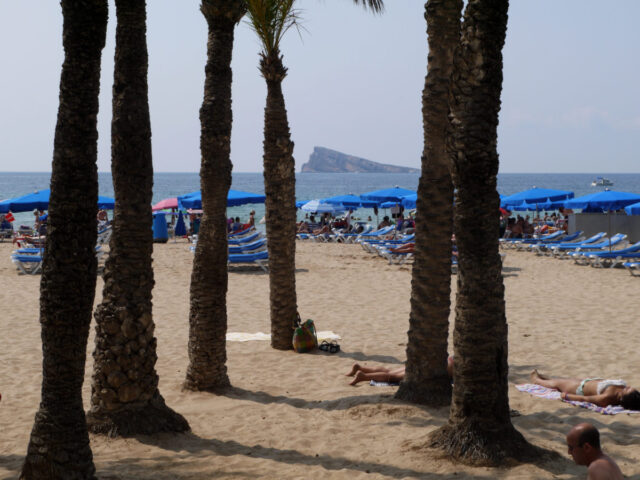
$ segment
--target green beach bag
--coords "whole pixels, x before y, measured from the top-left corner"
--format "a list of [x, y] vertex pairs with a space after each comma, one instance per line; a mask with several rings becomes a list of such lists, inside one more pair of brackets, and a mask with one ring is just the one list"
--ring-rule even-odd
[[317, 348], [318, 345], [316, 331], [314, 323], [312, 319], [308, 319], [302, 324], [299, 314], [297, 314], [297, 318], [294, 322], [294, 330], [292, 342], [294, 350], [299, 353], [307, 352]]

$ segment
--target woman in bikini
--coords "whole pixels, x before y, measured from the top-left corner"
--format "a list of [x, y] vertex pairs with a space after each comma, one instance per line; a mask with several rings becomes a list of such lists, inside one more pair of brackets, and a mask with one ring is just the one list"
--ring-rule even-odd
[[640, 392], [634, 388], [628, 386], [623, 380], [615, 379], [589, 378], [584, 379], [564, 378], [552, 378], [542, 375], [536, 370], [531, 373], [530, 378], [532, 383], [560, 391], [562, 399], [572, 401], [581, 401], [593, 403], [599, 406], [604, 407], [611, 405], [620, 405], [626, 409], [633, 410], [640, 410]]

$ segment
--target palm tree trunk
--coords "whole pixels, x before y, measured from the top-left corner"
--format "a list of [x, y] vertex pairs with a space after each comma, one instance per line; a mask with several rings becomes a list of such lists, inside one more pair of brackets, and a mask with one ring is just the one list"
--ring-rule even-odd
[[395, 397], [415, 402], [435, 406], [449, 405], [451, 398], [451, 383], [446, 368], [447, 359], [448, 323], [450, 307], [451, 257], [451, 242], [453, 215], [453, 189], [450, 171], [450, 163], [445, 144], [448, 127], [448, 91], [453, 62], [453, 54], [459, 42], [462, 0], [429, 0], [425, 5], [425, 13], [429, 42], [428, 71], [425, 81], [422, 100], [423, 106], [424, 146], [422, 158], [422, 172], [419, 183], [418, 192], [416, 231], [416, 251], [412, 274], [412, 285], [410, 327], [408, 337], [406, 374]]
[[189, 427], [185, 419], [167, 406], [158, 389], [158, 376], [154, 368], [157, 360], [151, 297], [154, 281], [151, 261], [153, 246], [151, 205], [153, 176], [147, 79], [148, 59], [146, 44], [146, 9], [144, 0], [116, 0], [117, 21], [113, 95], [112, 143], [112, 172], [116, 202], [109, 258], [105, 266], [103, 300], [96, 310], [96, 342], [91, 402], [88, 422], [90, 431], [115, 436], [129, 436], [137, 434], [151, 434], [162, 431], [187, 431]]
[[226, 213], [228, 192], [231, 184], [230, 142], [232, 123], [231, 96], [232, 77], [231, 64], [235, 26], [244, 14], [244, 7], [234, 0], [234, 3], [224, 2], [226, 7], [220, 11], [205, 1], [201, 8], [208, 24], [208, 53], [203, 104], [200, 111], [202, 160], [200, 173], [202, 201], [204, 213], [199, 232], [191, 279], [190, 296], [189, 364], [184, 385], [185, 389], [217, 391], [230, 385], [226, 365], [226, 340], [227, 320], [226, 297], [228, 282], [227, 260], [228, 252]]
[[455, 228], [459, 252], [458, 290], [456, 302], [456, 320], [454, 332], [455, 381], [448, 425], [432, 433], [432, 445], [442, 448], [453, 457], [472, 464], [500, 465], [508, 458], [525, 459], [534, 455], [535, 450], [513, 426], [510, 420], [508, 397], [507, 329], [500, 258], [498, 251], [498, 221], [499, 198], [496, 188], [496, 178], [498, 170], [497, 130], [502, 80], [502, 50], [506, 33], [508, 0], [470, 0], [465, 13], [460, 47], [455, 56], [450, 103], [453, 131], [448, 147], [451, 151], [453, 180], [456, 188]]
[[93, 479], [95, 475], [81, 393], [84, 376], [87, 341], [95, 292], [96, 274], [95, 246], [97, 235], [96, 225], [98, 182], [96, 162], [97, 156], [97, 122], [101, 53], [105, 43], [108, 9], [106, 0], [80, 2], [62, 0], [64, 60], [60, 84], [60, 102], [55, 133], [49, 208], [49, 225], [40, 291], [40, 320], [42, 327], [43, 357], [43, 376], [40, 406], [36, 416], [20, 478], [28, 479], [72, 478]]
[[297, 306], [295, 282], [295, 180], [293, 150], [294, 145], [291, 140], [285, 104], [281, 84], [287, 72], [279, 52], [275, 52], [268, 56], [262, 56], [260, 66], [261, 72], [267, 82], [267, 98], [265, 110], [264, 139], [264, 177], [265, 181], [267, 242], [269, 254], [269, 266], [271, 325], [271, 344], [273, 348], [283, 350], [292, 349], [293, 323], [297, 315]]

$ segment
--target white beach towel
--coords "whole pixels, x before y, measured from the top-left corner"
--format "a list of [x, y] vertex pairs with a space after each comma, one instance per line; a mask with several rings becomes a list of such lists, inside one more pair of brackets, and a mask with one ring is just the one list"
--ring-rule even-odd
[[[260, 332], [255, 333], [239, 332], [230, 332], [226, 334], [226, 341], [237, 341], [241, 342], [257, 340], [270, 340], [271, 335]], [[317, 334], [318, 342], [322, 342], [324, 340], [330, 341], [331, 340], [339, 340], [342, 338], [340, 336], [331, 331], [318, 331]]]

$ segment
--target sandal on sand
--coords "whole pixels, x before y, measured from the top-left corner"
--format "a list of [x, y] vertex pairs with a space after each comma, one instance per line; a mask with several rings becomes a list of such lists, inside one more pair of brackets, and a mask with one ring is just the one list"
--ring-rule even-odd
[[329, 342], [325, 340], [323, 340], [321, 344], [318, 346], [319, 350], [326, 351], [333, 354], [338, 352], [340, 350], [340, 346], [335, 341]]

